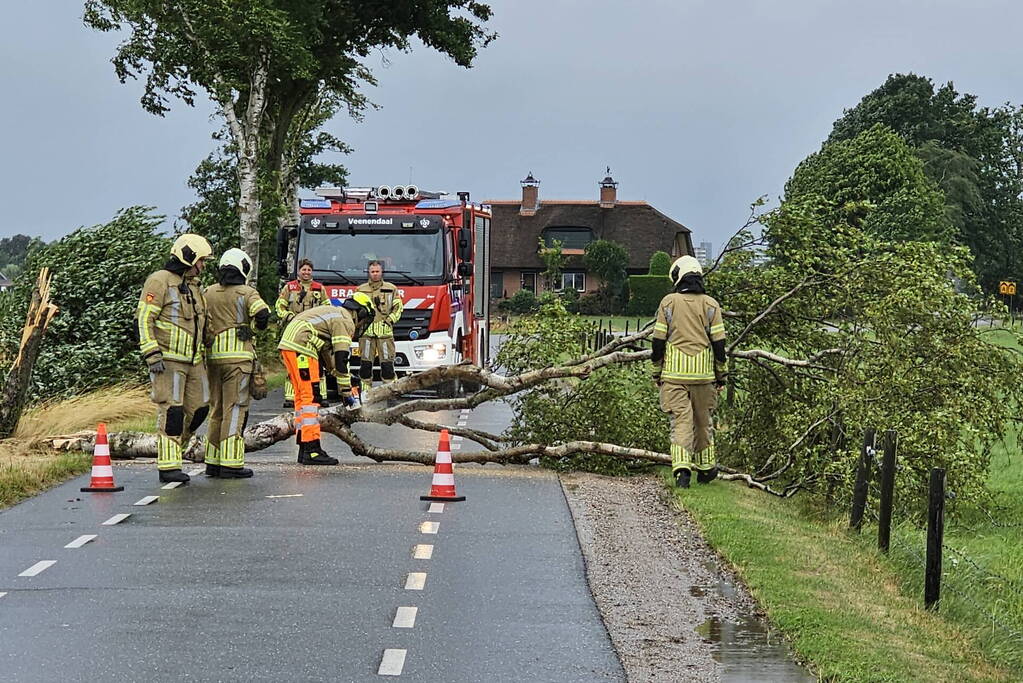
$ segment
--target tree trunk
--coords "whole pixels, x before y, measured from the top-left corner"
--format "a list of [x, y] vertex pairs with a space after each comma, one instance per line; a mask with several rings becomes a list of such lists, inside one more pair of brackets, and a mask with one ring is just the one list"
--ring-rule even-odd
[[49, 299], [50, 287], [50, 276], [48, 268], [42, 268], [32, 295], [18, 354], [0, 391], [0, 438], [7, 438], [13, 434], [18, 424], [26, 399], [32, 371], [41, 346], [42, 340], [49, 323], [59, 310]]

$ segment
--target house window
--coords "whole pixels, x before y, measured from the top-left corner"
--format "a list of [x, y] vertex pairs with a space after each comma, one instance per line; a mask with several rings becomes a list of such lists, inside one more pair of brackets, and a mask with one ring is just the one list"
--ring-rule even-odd
[[537, 274], [532, 272], [521, 272], [520, 285], [521, 289], [526, 289], [536, 294], [536, 282]]
[[567, 289], [574, 289], [579, 292], [585, 292], [585, 272], [563, 272], [562, 275], [560, 291]]
[[546, 247], [551, 247], [555, 240], [562, 242], [562, 250], [584, 250], [589, 243], [593, 241], [593, 233], [590, 228], [580, 227], [548, 227], [543, 230], [543, 236]]
[[504, 297], [503, 286], [504, 282], [503, 277], [503, 272], [491, 272], [490, 289], [490, 299], [500, 299]]

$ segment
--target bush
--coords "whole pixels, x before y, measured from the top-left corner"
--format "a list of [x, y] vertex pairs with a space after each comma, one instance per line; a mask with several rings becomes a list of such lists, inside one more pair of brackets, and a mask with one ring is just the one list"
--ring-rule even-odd
[[668, 276], [671, 263], [671, 258], [668, 253], [661, 251], [656, 251], [651, 256], [649, 264], [649, 275], [661, 275]]
[[497, 307], [501, 312], [522, 315], [532, 313], [536, 311], [538, 307], [538, 302], [534, 293], [526, 289], [520, 289], [511, 297], [501, 302]]
[[628, 315], [649, 316], [654, 314], [661, 299], [673, 290], [670, 279], [664, 275], [641, 275], [639, 276], [630, 276], [629, 281], [630, 296], [627, 311]]
[[569, 288], [561, 292], [559, 297], [566, 310], [571, 313], [575, 313], [579, 312], [579, 308], [580, 296], [577, 290]]
[[579, 299], [578, 308], [579, 313], [585, 315], [612, 315], [618, 313], [620, 310], [618, 298], [613, 296], [606, 289], [602, 289], [595, 292], [585, 295]]
[[144, 365], [139, 355], [135, 310], [144, 279], [165, 261], [169, 252], [170, 240], [156, 232], [164, 217], [152, 215], [150, 208], [133, 207], [122, 211], [110, 223], [76, 230], [60, 240], [33, 251], [13, 289], [0, 319], [0, 357], [12, 359], [16, 354], [28, 301], [40, 268], [49, 267], [52, 274], [52, 300], [61, 309], [49, 327], [34, 369], [30, 396], [33, 400], [78, 393], [124, 380], [144, 380]]

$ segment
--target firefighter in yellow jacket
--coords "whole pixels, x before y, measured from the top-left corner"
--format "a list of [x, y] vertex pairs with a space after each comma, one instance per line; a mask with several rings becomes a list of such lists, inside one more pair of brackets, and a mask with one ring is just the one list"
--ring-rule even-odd
[[361, 338], [359, 348], [360, 364], [359, 375], [361, 388], [364, 392], [372, 386], [374, 359], [379, 357], [381, 378], [385, 384], [395, 380], [394, 358], [395, 360], [394, 326], [401, 317], [403, 309], [402, 299], [395, 285], [383, 280], [383, 267], [380, 261], [370, 261], [368, 269], [369, 281], [359, 286], [358, 291], [366, 294], [372, 301], [374, 312], [373, 322]]
[[[299, 263], [297, 279], [287, 282], [281, 290], [275, 303], [275, 311], [282, 324], [286, 326], [296, 314], [315, 307], [330, 304], [327, 293], [322, 284], [312, 279], [314, 268], [313, 262], [308, 259], [302, 259]], [[284, 408], [292, 408], [294, 397], [294, 388], [290, 381], [286, 378], [284, 388]], [[321, 391], [325, 393], [326, 387], [325, 381], [321, 386]]]
[[654, 381], [659, 385], [661, 409], [670, 415], [672, 470], [677, 487], [689, 488], [692, 470], [697, 469], [697, 482], [708, 483], [718, 476], [713, 435], [713, 413], [716, 407], [717, 393], [725, 384], [725, 330], [720, 306], [716, 300], [704, 293], [702, 269], [698, 261], [691, 256], [683, 256], [673, 263], [669, 274], [675, 286], [674, 291], [663, 298], [659, 305], [653, 336]]
[[338, 460], [328, 455], [321, 446], [318, 413], [322, 400], [320, 393], [321, 365], [325, 373], [333, 373], [337, 379], [343, 403], [353, 405], [348, 364], [352, 342], [356, 341], [372, 320], [373, 308], [369, 297], [362, 293], [357, 292], [339, 307], [321, 306], [297, 314], [286, 328], [278, 347], [281, 353], [283, 363], [295, 388], [295, 428], [299, 446], [298, 463], [310, 465], [337, 465]]
[[151, 398], [158, 408], [157, 435], [157, 465], [161, 482], [188, 482], [189, 478], [182, 470], [182, 449], [205, 420], [209, 410], [209, 388], [203, 356], [203, 344], [206, 313], [204, 298], [197, 279], [212, 251], [208, 242], [198, 234], [183, 234], [173, 242], [170, 258], [162, 269], [150, 275], [144, 284], [137, 308], [137, 320], [141, 353], [148, 366], [151, 382]]
[[218, 282], [205, 290], [207, 310], [206, 343], [208, 371], [211, 395], [209, 424], [205, 452], [206, 474], [211, 477], [234, 478], [252, 477], [252, 470], [244, 467], [244, 430], [251, 400], [250, 387], [256, 356], [253, 344], [253, 325], [260, 330], [266, 329], [271, 311], [254, 288], [245, 283], [252, 269], [252, 262], [242, 249], [232, 248], [223, 253], [219, 263]]

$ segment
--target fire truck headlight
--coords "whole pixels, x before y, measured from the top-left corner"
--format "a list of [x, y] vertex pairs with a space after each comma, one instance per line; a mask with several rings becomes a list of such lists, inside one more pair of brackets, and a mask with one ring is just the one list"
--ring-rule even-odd
[[443, 343], [436, 343], [431, 345], [414, 347], [414, 352], [417, 358], [424, 361], [433, 362], [444, 359], [447, 354], [448, 346]]

